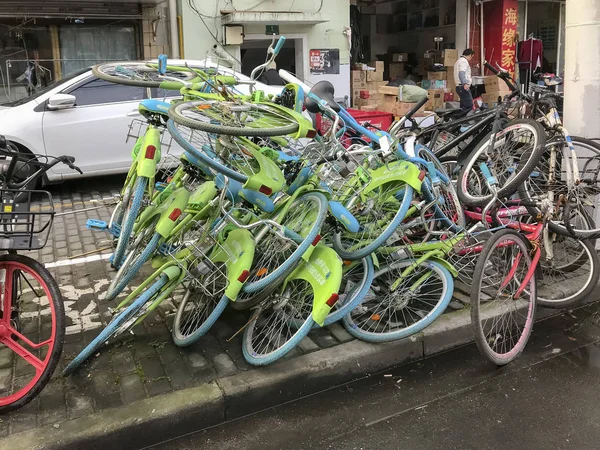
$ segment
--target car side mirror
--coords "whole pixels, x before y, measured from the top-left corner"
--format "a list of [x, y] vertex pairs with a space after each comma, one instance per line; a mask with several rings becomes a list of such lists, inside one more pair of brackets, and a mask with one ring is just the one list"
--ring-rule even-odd
[[52, 110], [58, 110], [67, 109], [75, 106], [76, 101], [76, 97], [74, 95], [66, 94], [56, 94], [51, 96], [48, 100], [47, 109]]

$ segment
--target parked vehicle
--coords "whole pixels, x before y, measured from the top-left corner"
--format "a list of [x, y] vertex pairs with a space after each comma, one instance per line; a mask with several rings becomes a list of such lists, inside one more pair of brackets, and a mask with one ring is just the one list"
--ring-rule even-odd
[[[149, 98], [176, 98], [180, 92], [116, 84], [94, 77], [91, 68], [76, 72], [68, 77], [57, 81], [25, 98], [0, 105], [0, 132], [23, 153], [57, 156], [67, 153], [74, 156], [86, 177], [110, 174], [127, 173], [131, 164], [131, 149], [135, 141], [125, 142], [132, 119], [143, 119], [138, 110], [139, 101]], [[39, 182], [59, 182], [65, 179], [83, 176], [71, 171], [66, 167], [54, 166]], [[186, 61], [191, 67], [217, 69], [217, 64], [209, 60], [201, 61]], [[218, 72], [224, 75], [235, 75], [239, 80], [248, 81], [248, 77], [229, 68], [218, 66]], [[264, 85], [258, 81], [255, 88], [274, 95], [281, 93], [281, 87]], [[241, 84], [236, 89], [246, 95], [250, 89], [248, 84]], [[175, 142], [171, 150], [177, 156], [182, 150]], [[184, 65], [184, 60], [169, 60], [171, 64]]]

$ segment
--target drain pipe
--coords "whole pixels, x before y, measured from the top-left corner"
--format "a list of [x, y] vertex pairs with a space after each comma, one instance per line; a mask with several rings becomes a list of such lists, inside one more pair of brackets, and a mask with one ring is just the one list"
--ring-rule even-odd
[[169, 22], [171, 58], [177, 59], [180, 58], [179, 43], [178, 27], [177, 14], [177, 0], [168, 0], [168, 6]]

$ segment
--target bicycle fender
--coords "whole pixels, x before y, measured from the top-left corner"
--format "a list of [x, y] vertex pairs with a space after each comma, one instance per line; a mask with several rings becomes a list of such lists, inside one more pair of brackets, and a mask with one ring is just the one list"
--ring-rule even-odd
[[160, 131], [155, 128], [148, 128], [144, 137], [144, 141], [137, 156], [137, 172], [138, 176], [142, 176], [153, 179], [156, 174], [156, 167], [161, 158], [161, 146], [160, 139], [161, 141]]
[[305, 184], [309, 179], [312, 174], [311, 168], [307, 166], [308, 167], [303, 167], [300, 171], [297, 176], [287, 190], [287, 195], [293, 195], [297, 189]]
[[270, 158], [257, 149], [250, 149], [249, 151], [256, 160], [259, 165], [259, 172], [248, 176], [248, 180], [245, 182], [243, 187], [254, 191], [258, 191], [266, 195], [270, 195], [273, 193], [279, 192], [285, 187], [285, 178], [279, 166]]
[[429, 257], [428, 260], [436, 262], [441, 265], [449, 271], [454, 278], [458, 277], [458, 272], [457, 270], [451, 263], [444, 259], [437, 257]]
[[298, 267], [286, 278], [286, 285], [290, 280], [299, 279], [307, 281], [311, 286], [313, 290], [313, 301], [312, 318], [319, 326], [323, 326], [325, 319], [339, 298], [338, 294], [341, 284], [343, 272], [343, 262], [334, 250], [321, 244], [316, 246], [308, 261], [302, 261]]
[[232, 300], [236, 299], [250, 273], [254, 257], [255, 247], [254, 239], [250, 231], [243, 229], [235, 229], [230, 231], [224, 242], [215, 246], [209, 258], [214, 263], [221, 262], [226, 264], [227, 276], [229, 284], [225, 291], [225, 295]]
[[369, 193], [387, 183], [393, 182], [404, 183], [409, 185], [420, 194], [422, 182], [420, 178], [421, 172], [419, 168], [414, 164], [407, 161], [397, 161], [386, 165], [385, 165], [369, 173], [371, 179], [365, 188], [363, 192], [365, 194]]
[[180, 216], [187, 206], [190, 194], [185, 188], [179, 188], [171, 194], [167, 201], [163, 203], [158, 207], [158, 211], [160, 214], [160, 218], [156, 226], [156, 231], [165, 238], [169, 236], [175, 227]]
[[316, 135], [316, 131], [313, 126], [312, 122], [305, 117], [302, 113], [285, 107], [283, 106], [268, 102], [260, 102], [278, 110], [282, 114], [289, 117], [293, 120], [297, 122], [299, 126], [298, 131], [290, 136], [295, 139], [306, 138], [312, 138]]
[[209, 202], [215, 198], [217, 194], [217, 190], [216, 185], [214, 181], [208, 181], [203, 183], [195, 189], [193, 193], [189, 196], [188, 203], [196, 208], [200, 209], [207, 205]]
[[360, 229], [360, 225], [356, 218], [340, 203], [335, 201], [328, 201], [329, 210], [336, 219], [339, 222], [349, 231], [353, 233], [357, 233]]
[[135, 161], [137, 158], [137, 156], [141, 147], [143, 143], [143, 136], [140, 136], [136, 141], [131, 153], [132, 159]]

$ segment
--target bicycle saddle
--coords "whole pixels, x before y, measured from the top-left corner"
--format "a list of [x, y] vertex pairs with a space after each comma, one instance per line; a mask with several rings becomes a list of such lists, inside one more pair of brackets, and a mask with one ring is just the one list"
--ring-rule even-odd
[[[340, 106], [336, 102], [334, 98], [334, 86], [329, 81], [323, 80], [314, 85], [310, 92], [322, 100], [323, 100], [336, 112], [340, 112]], [[320, 113], [321, 109], [318, 103], [314, 100], [307, 96], [305, 102], [306, 109], [311, 113]]]
[[170, 107], [170, 103], [154, 99], [147, 99], [141, 101], [138, 107], [139, 113], [146, 117], [157, 114], [164, 116], [168, 119], [168, 111]]

